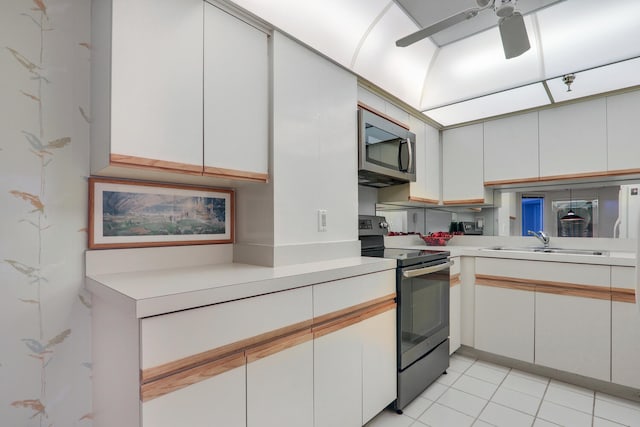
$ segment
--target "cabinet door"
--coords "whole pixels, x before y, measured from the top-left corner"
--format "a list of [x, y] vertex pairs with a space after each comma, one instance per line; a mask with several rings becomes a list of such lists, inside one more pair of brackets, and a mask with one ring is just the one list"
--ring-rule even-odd
[[539, 162], [538, 155], [538, 113], [534, 112], [501, 119], [484, 122], [484, 183], [493, 183], [529, 180], [536, 180], [539, 175], [538, 166]]
[[362, 385], [363, 378], [362, 363], [361, 322], [314, 339], [314, 427], [359, 427], [363, 426], [362, 417], [363, 392]]
[[268, 43], [266, 34], [235, 17], [205, 2], [204, 58], [204, 165], [206, 174], [263, 180], [267, 180], [268, 154]]
[[173, 427], [178, 426], [201, 427], [219, 426], [232, 427], [246, 427], [246, 376], [245, 365], [170, 393], [142, 403], [142, 427]]
[[481, 350], [532, 363], [534, 359], [534, 292], [524, 290], [480, 285], [475, 288], [476, 307], [475, 312], [475, 347]]
[[454, 353], [461, 345], [461, 274], [460, 257], [451, 258], [453, 264], [450, 269], [450, 321], [449, 350], [450, 354]]
[[640, 311], [634, 302], [637, 297], [634, 290], [635, 276], [635, 267], [621, 267], [613, 266], [611, 274], [612, 282], [612, 329], [611, 368], [612, 382], [635, 388], [640, 388], [640, 371], [637, 366], [637, 362], [640, 358]]
[[172, 166], [181, 165], [185, 169], [202, 173], [203, 104], [203, 2], [199, 0], [143, 0], [132, 2], [124, 0], [113, 0], [112, 18], [110, 127], [111, 155], [131, 156], [148, 160], [147, 166], [160, 165], [158, 161], [170, 162]]
[[610, 382], [611, 356], [611, 301], [573, 296], [558, 295], [536, 292], [535, 333], [535, 363], [545, 366]]
[[637, 143], [637, 137], [640, 133], [640, 122], [637, 118], [637, 112], [640, 108], [640, 91], [633, 92], [609, 97], [606, 98], [607, 106], [607, 124], [608, 170], [613, 171], [640, 168], [640, 144]]
[[250, 351], [248, 355], [247, 374], [247, 425], [251, 427], [296, 427], [313, 425], [313, 343], [310, 339], [302, 343], [254, 361]]
[[546, 177], [569, 175], [579, 175], [606, 171], [607, 163], [606, 100], [605, 98], [539, 111], [539, 133], [540, 177]]
[[416, 181], [409, 183], [410, 195], [410, 199], [418, 199], [428, 202], [437, 203], [440, 199], [440, 153], [439, 134], [438, 130], [411, 116], [410, 119], [410, 130], [416, 134]]
[[443, 202], [447, 204], [468, 203], [484, 203], [483, 154], [483, 123], [443, 131], [443, 141], [442, 145], [443, 155]]
[[397, 388], [396, 384], [397, 380], [396, 319], [396, 310], [390, 310], [362, 322], [361, 328], [362, 336], [362, 424], [366, 423], [396, 399]]

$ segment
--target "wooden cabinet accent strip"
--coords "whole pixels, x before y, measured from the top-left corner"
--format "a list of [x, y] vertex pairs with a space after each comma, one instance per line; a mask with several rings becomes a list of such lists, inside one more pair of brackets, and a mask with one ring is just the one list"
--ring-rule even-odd
[[560, 282], [545, 281], [517, 278], [477, 274], [476, 277], [476, 285], [499, 287], [503, 288], [527, 291], [531, 291], [561, 295], [573, 296], [596, 299], [611, 300], [612, 296], [612, 292], [610, 287], [585, 285]]
[[635, 293], [635, 289], [621, 288], [615, 288], [611, 287], [611, 297], [612, 301], [619, 302], [632, 303], [636, 303]]
[[110, 164], [113, 166], [129, 167], [140, 168], [164, 172], [169, 172], [196, 175], [202, 175], [203, 169], [202, 165], [188, 164], [147, 158], [118, 154], [110, 154]]
[[445, 205], [455, 205], [476, 204], [484, 204], [486, 199], [482, 198], [480, 199], [473, 199], [453, 200], [447, 200], [443, 201], [444, 206]]
[[322, 324], [313, 328], [313, 338], [315, 339], [339, 330], [355, 324], [377, 315], [396, 308], [396, 304], [395, 300], [388, 300], [374, 306], [371, 306], [363, 310], [357, 311]]
[[246, 355], [247, 363], [251, 363], [255, 361], [303, 343], [308, 341], [313, 338], [312, 330], [310, 328], [290, 335], [281, 337], [247, 350]]
[[626, 169], [622, 170], [617, 170], [592, 172], [577, 174], [572, 174], [548, 176], [519, 179], [506, 180], [486, 181], [484, 182], [484, 186], [492, 186], [516, 184], [534, 183], [550, 181], [575, 180], [577, 179], [596, 178], [630, 175], [640, 175], [640, 169]]
[[188, 369], [164, 377], [147, 383], [143, 383], [140, 388], [140, 398], [142, 402], [148, 401], [154, 398], [170, 393], [228, 371], [245, 365], [246, 359], [244, 352], [240, 352]]
[[430, 204], [435, 204], [435, 205], [439, 204], [439, 200], [427, 198], [423, 198], [414, 196], [409, 196], [408, 199], [409, 201], [425, 203]]
[[461, 284], [461, 278], [459, 273], [458, 273], [450, 276], [450, 287], [453, 287], [457, 285]]
[[144, 383], [155, 381], [164, 377], [172, 375], [178, 371], [189, 369], [208, 363], [235, 353], [241, 352], [251, 348], [274, 340], [275, 339], [297, 333], [303, 330], [310, 330], [314, 321], [310, 319], [305, 321], [294, 324], [252, 337], [209, 350], [204, 352], [183, 358], [161, 365], [142, 370], [141, 375], [141, 382]]
[[382, 297], [349, 307], [333, 312], [328, 313], [314, 318], [313, 323], [313, 328], [317, 329], [320, 326], [325, 323], [338, 320], [341, 318], [346, 317], [356, 312], [370, 308], [379, 305], [388, 301], [394, 301], [397, 294], [393, 293]]
[[203, 174], [205, 176], [217, 177], [229, 179], [250, 181], [257, 182], [261, 182], [265, 183], [268, 182], [268, 174], [264, 173], [251, 172], [245, 171], [221, 168], [217, 167], [205, 166]]
[[535, 291], [535, 286], [530, 280], [498, 276], [486, 275], [478, 274], [476, 277], [476, 285], [488, 286], [495, 287], [518, 290], [529, 291]]

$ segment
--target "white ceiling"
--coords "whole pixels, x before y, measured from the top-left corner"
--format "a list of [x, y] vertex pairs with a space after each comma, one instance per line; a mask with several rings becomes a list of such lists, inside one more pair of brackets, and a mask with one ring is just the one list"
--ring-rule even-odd
[[[407, 103], [445, 126], [633, 86], [640, 85], [640, 60], [625, 61], [640, 56], [640, 0], [519, 0], [516, 8], [524, 13], [531, 49], [519, 57], [507, 61], [504, 57], [495, 14], [488, 10], [447, 30], [405, 48], [395, 47], [395, 41], [417, 30], [463, 10], [477, 6], [473, 0], [232, 0], [236, 4], [327, 56]], [[569, 73], [577, 74], [571, 92], [567, 92], [561, 77]], [[548, 85], [549, 95], [542, 82]]]

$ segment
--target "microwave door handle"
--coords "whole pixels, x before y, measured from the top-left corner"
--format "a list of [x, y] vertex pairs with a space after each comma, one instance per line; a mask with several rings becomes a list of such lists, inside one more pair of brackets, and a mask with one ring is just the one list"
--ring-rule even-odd
[[415, 172], [415, 171], [410, 169], [413, 164], [413, 150], [410, 138], [407, 138], [406, 141], [407, 141], [407, 145], [409, 157], [408, 160], [407, 171], [411, 173]]
[[406, 271], [402, 273], [402, 276], [406, 278], [410, 278], [414, 277], [428, 274], [440, 271], [448, 268], [453, 264], [450, 262], [443, 263], [433, 266], [422, 268]]
[[[407, 166], [408, 167], [403, 167], [402, 162], [402, 149], [404, 144], [411, 145], [408, 143], [408, 139], [403, 139], [397, 138], [401, 141], [400, 142], [398, 146], [398, 167], [399, 171], [403, 172], [407, 172], [410, 165], [410, 160]], [[410, 146], [408, 149], [410, 154], [411, 151]], [[410, 156], [409, 159], [411, 158]]]

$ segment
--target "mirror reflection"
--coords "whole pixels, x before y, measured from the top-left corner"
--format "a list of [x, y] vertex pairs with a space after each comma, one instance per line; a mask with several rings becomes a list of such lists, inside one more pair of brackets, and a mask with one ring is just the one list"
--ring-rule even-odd
[[529, 230], [536, 231], [544, 230], [551, 237], [576, 237], [635, 238], [638, 234], [637, 226], [640, 213], [640, 182], [632, 182], [618, 185], [604, 183], [598, 186], [594, 185], [578, 184], [569, 187], [565, 184], [545, 187], [498, 190], [494, 192], [494, 205], [489, 207], [443, 207], [417, 208], [377, 204], [376, 213], [386, 217], [390, 226], [390, 231], [396, 233], [419, 233], [426, 234], [439, 231], [463, 231], [467, 234], [501, 236], [527, 236]]

